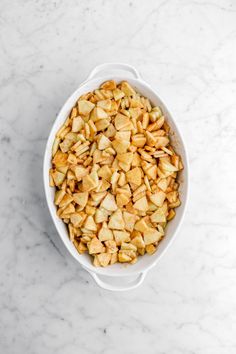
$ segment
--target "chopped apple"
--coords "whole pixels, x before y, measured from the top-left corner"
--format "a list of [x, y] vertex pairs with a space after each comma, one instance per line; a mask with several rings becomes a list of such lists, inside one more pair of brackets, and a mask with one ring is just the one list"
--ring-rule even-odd
[[119, 209], [117, 209], [110, 217], [109, 224], [108, 222], [108, 227], [111, 229], [123, 230], [125, 225], [124, 222], [121, 210]]
[[116, 211], [117, 209], [117, 205], [115, 199], [115, 198], [111, 193], [107, 193], [106, 197], [103, 200], [101, 204], [101, 207], [109, 211]]
[[112, 230], [110, 230], [107, 226], [107, 224], [104, 224], [98, 233], [98, 237], [100, 241], [104, 241], [113, 240], [113, 234]]
[[130, 240], [130, 234], [128, 232], [124, 231], [119, 231], [115, 230], [113, 231], [115, 240], [117, 245], [119, 246], [123, 243], [121, 242], [129, 242]]
[[126, 173], [126, 177], [127, 181], [134, 184], [138, 186], [140, 186], [142, 182], [142, 176], [141, 169], [138, 167], [136, 167]]
[[163, 236], [163, 234], [158, 231], [157, 230], [153, 228], [151, 228], [147, 229], [144, 233], [144, 241], [145, 245], [147, 245], [151, 244], [155, 242], [158, 242]]
[[92, 110], [95, 106], [95, 104], [89, 101], [85, 100], [79, 100], [78, 103], [79, 114], [84, 115], [82, 116], [87, 116]]
[[153, 204], [154, 204], [159, 207], [161, 207], [163, 204], [166, 197], [166, 194], [162, 191], [160, 191], [153, 194], [150, 194], [149, 198]]
[[105, 248], [100, 240], [96, 237], [93, 237], [91, 241], [88, 245], [89, 254], [96, 254], [101, 253], [105, 251]]

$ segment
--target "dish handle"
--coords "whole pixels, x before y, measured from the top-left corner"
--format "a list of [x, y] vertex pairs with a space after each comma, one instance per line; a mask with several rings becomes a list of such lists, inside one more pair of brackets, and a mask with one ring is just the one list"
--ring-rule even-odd
[[[113, 291], [124, 291], [131, 290], [136, 288], [142, 284], [145, 278], [146, 274], [146, 272], [142, 272], [137, 275], [134, 279], [124, 282], [124, 278], [128, 278], [126, 277], [112, 277], [106, 276], [107, 277], [105, 278], [110, 278], [110, 280], [102, 280], [102, 277], [105, 277], [105, 276], [100, 276], [97, 274], [87, 269], [86, 269], [93, 278], [99, 287], [100, 287], [106, 290]], [[118, 278], [120, 280], [117, 282]], [[114, 283], [115, 280], [115, 285]]]
[[118, 62], [112, 63], [106, 63], [98, 65], [93, 69], [86, 80], [87, 81], [93, 78], [98, 74], [99, 74], [104, 71], [111, 71], [118, 70], [127, 71], [133, 75], [136, 79], [141, 79], [141, 77], [138, 71], [132, 66], [128, 64], [124, 63], [116, 63]]

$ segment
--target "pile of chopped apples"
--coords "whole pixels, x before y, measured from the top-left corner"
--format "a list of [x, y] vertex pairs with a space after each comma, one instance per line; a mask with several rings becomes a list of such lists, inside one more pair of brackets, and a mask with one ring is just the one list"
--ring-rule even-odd
[[170, 129], [160, 107], [152, 107], [150, 101], [139, 93], [126, 81], [117, 84], [113, 79], [102, 84], [99, 88], [80, 97], [71, 111], [63, 126], [59, 130], [56, 135], [52, 150], [52, 167], [50, 171], [50, 185], [56, 187], [55, 198], [54, 202], [57, 208], [57, 215], [68, 225], [69, 237], [80, 254], [87, 252], [93, 257], [93, 265], [98, 266], [105, 266], [118, 262], [135, 264], [139, 255], [152, 254], [156, 251], [158, 244], [164, 236], [166, 224], [175, 216], [175, 208], [180, 205], [177, 177], [179, 172], [183, 167], [180, 156], [176, 154], [171, 144], [169, 134]]

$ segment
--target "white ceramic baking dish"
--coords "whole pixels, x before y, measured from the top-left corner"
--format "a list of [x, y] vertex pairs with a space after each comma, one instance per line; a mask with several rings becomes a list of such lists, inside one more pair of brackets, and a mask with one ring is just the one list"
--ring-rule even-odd
[[[46, 197], [47, 202], [52, 219], [59, 234], [65, 246], [70, 253], [80, 264], [84, 269], [88, 271], [100, 287], [108, 290], [121, 291], [132, 289], [138, 287], [143, 281], [148, 271], [155, 266], [160, 258], [173, 240], [180, 226], [185, 211], [188, 193], [188, 165], [186, 149], [180, 132], [172, 116], [154, 89], [149, 86], [141, 77], [137, 70], [130, 65], [119, 63], [105, 63], [94, 68], [88, 77], [68, 99], [62, 108], [55, 121], [52, 128], [47, 142], [44, 159], [44, 165], [43, 174]], [[119, 82], [123, 80], [128, 80], [140, 93], [149, 98], [153, 105], [160, 106], [171, 128], [171, 133], [172, 143], [177, 152], [181, 155], [185, 169], [179, 174], [181, 206], [176, 209], [176, 216], [167, 226], [165, 236], [159, 245], [155, 254], [151, 255], [145, 255], [138, 258], [138, 262], [133, 265], [122, 264], [118, 263], [104, 268], [97, 268], [93, 266], [89, 254], [80, 255], [68, 238], [68, 234], [66, 226], [56, 213], [56, 208], [54, 204], [54, 189], [49, 186], [49, 170], [51, 166], [51, 154], [53, 141], [56, 133], [66, 119], [71, 109], [79, 97], [86, 92], [96, 89], [100, 84], [109, 79], [113, 79]]]

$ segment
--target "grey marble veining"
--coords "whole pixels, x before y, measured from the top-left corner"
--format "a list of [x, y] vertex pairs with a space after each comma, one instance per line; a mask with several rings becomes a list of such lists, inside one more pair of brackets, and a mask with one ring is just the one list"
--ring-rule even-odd
[[[154, 354], [236, 354], [236, 240], [235, 236], [236, 218], [235, 162], [236, 146], [236, 2], [224, 0], [105, 1], [44, 1], [2, 0], [0, 6], [0, 182], [1, 187], [0, 210], [1, 235], [0, 240], [0, 354], [34, 353], [49, 354], [147, 353]], [[47, 136], [58, 111], [66, 99], [85, 78], [96, 64], [109, 61], [121, 61], [133, 64], [158, 92], [174, 115], [186, 139], [191, 165], [191, 194], [186, 218], [175, 242], [157, 266], [148, 275], [143, 285], [136, 290], [124, 293], [112, 293], [101, 290], [70, 256], [59, 239], [49, 216], [45, 201], [42, 182], [42, 159]]]

